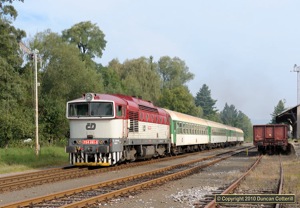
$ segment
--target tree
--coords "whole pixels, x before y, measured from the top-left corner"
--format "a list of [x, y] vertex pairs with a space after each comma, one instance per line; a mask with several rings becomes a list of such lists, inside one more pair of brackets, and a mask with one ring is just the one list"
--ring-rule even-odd
[[[0, 19], [5, 20], [3, 21], [7, 21], [11, 23], [11, 19], [15, 20], [18, 14], [14, 7], [11, 5], [5, 5], [8, 3], [13, 4], [11, 3], [15, 0], [1, 0], [0, 3]], [[24, 1], [22, 0], [17, 0], [22, 2]]]
[[31, 135], [30, 130], [34, 127], [30, 125], [32, 120], [33, 116], [30, 116], [31, 110], [26, 104], [28, 96], [26, 90], [26, 83], [24, 83], [19, 73], [14, 70], [15, 69], [0, 56], [0, 106], [1, 104], [0, 113], [0, 146], [7, 145], [10, 141], [15, 140], [26, 137]]
[[159, 59], [158, 64], [158, 71], [161, 77], [162, 81], [162, 88], [166, 88], [170, 89], [181, 86], [185, 84], [194, 78], [194, 74], [188, 71], [188, 67], [186, 66], [185, 62], [177, 57], [171, 58], [168, 56], [164, 56]]
[[158, 104], [161, 107], [169, 109], [175, 111], [187, 114], [198, 117], [202, 116], [202, 111], [201, 107], [197, 107], [195, 104], [194, 99], [192, 95], [186, 86], [178, 86], [178, 87], [171, 89], [164, 89]]
[[274, 110], [272, 114], [271, 115], [272, 118], [271, 119], [270, 123], [272, 124], [276, 124], [276, 116], [285, 110], [285, 106], [284, 105], [285, 101], [284, 100], [280, 100], [277, 105], [277, 106], [274, 107]]
[[220, 116], [221, 122], [227, 125], [239, 128], [243, 130], [244, 132], [244, 137], [248, 139], [251, 139], [252, 137], [252, 125], [251, 121], [243, 112], [236, 109], [234, 105], [230, 105], [230, 106], [226, 103], [223, 110], [220, 112]]
[[101, 31], [97, 25], [90, 22], [91, 21], [87, 21], [85, 22], [81, 22], [76, 24], [69, 29], [63, 31], [62, 34], [63, 38], [70, 43], [76, 44], [79, 49], [81, 54], [82, 54], [82, 60], [86, 60], [86, 57], [92, 58], [96, 57], [101, 58], [103, 53], [101, 52], [105, 49], [106, 45], [106, 42], [104, 38], [105, 36], [103, 32]]
[[81, 96], [85, 92], [103, 92], [103, 83], [101, 75], [93, 68], [86, 68], [86, 66], [80, 59], [78, 50], [62, 40], [61, 36], [48, 30], [44, 32], [38, 33], [32, 43], [32, 47], [38, 49], [44, 63], [43, 69], [41, 73], [41, 94], [44, 95], [59, 99], [61, 98], [66, 101]]
[[229, 107], [227, 103], [225, 103], [225, 107], [224, 108], [220, 113], [220, 118], [222, 122], [223, 123], [230, 126], [237, 126], [238, 120], [238, 112], [235, 107], [234, 105], [230, 105]]
[[31, 108], [28, 108], [28, 100], [30, 96], [30, 92], [27, 91], [28, 83], [24, 77], [24, 68], [22, 68], [22, 58], [20, 57], [20, 53], [18, 41], [20, 41], [22, 37], [25, 37], [25, 32], [16, 28], [12, 24], [13, 20], [15, 20], [17, 16], [17, 12], [11, 4], [14, 1], [8, 0], [2, 0], [0, 3], [0, 76], [0, 106], [1, 104], [0, 113], [0, 146], [7, 145], [11, 141], [26, 137], [31, 135], [31, 131], [33, 127], [31, 123], [33, 116], [29, 116], [32, 112]]
[[101, 74], [97, 72], [95, 68], [87, 67], [85, 63], [81, 60], [79, 51], [69, 43], [65, 42], [59, 34], [51, 32], [51, 30], [47, 30], [44, 32], [38, 33], [31, 42], [31, 47], [39, 50], [39, 54], [42, 58], [44, 64], [43, 69], [39, 72], [41, 87], [40, 86], [39, 104], [40, 130], [42, 139], [47, 139], [51, 138], [56, 139], [65, 137], [68, 126], [65, 116], [65, 106], [67, 101], [80, 97], [84, 92], [103, 92], [103, 83]]
[[18, 29], [17, 29], [13, 26], [12, 25], [13, 20], [15, 20], [17, 16], [17, 12], [13, 6], [11, 5], [6, 5], [6, 3], [12, 3], [12, 1], [10, 0], [2, 0], [3, 4], [3, 6], [1, 3], [0, 10], [0, 46], [1, 48], [0, 53], [0, 57], [5, 58], [7, 62], [8, 63], [13, 66], [15, 70], [19, 69], [22, 63], [22, 59], [19, 55], [19, 47], [18, 43], [22, 38], [26, 36], [26, 35], [25, 31]]
[[124, 92], [124, 88], [125, 88], [121, 81], [119, 74], [115, 71], [113, 67], [103, 67], [102, 65], [98, 65], [97, 68], [98, 73], [102, 73], [101, 74], [103, 78], [103, 84], [104, 90], [106, 93], [119, 94], [123, 94]]
[[217, 101], [218, 100], [213, 100], [211, 97], [211, 92], [206, 84], [203, 84], [202, 86], [196, 95], [195, 100], [195, 102], [196, 106], [200, 106], [203, 110], [203, 117], [210, 120], [218, 121], [217, 111], [215, 105]]
[[65, 115], [66, 109], [66, 103], [65, 99], [60, 98], [58, 99], [53, 99], [53, 97], [47, 96], [42, 96], [42, 99], [40, 99], [40, 104], [42, 107], [40, 110], [40, 133], [43, 137], [44, 140], [49, 140], [56, 141], [57, 139], [61, 139], [66, 138], [69, 130], [69, 127], [68, 122]]
[[244, 133], [244, 137], [246, 141], [247, 140], [252, 141], [253, 136], [252, 125], [251, 121], [242, 111], [238, 111], [236, 127], [242, 129]]
[[108, 68], [113, 70], [119, 78], [121, 82], [123, 88], [123, 92], [128, 95], [132, 95], [141, 97], [146, 100], [149, 100], [153, 102], [157, 101], [160, 95], [160, 87], [161, 83], [159, 75], [157, 72], [155, 65], [151, 62], [151, 58], [141, 57], [137, 59], [127, 60], [122, 64], [117, 60], [110, 61]]

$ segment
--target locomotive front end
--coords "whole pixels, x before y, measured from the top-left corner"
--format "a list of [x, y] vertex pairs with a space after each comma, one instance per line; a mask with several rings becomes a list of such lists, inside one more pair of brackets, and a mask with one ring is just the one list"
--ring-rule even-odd
[[123, 144], [124, 130], [123, 126], [124, 124], [123, 120], [124, 109], [124, 105], [108, 96], [102, 96], [98, 94], [86, 93], [82, 98], [68, 102], [67, 105], [67, 116], [70, 126], [70, 137], [65, 151], [69, 154], [70, 163], [77, 166], [81, 165], [92, 166], [108, 166], [113, 165], [121, 161], [123, 148]]

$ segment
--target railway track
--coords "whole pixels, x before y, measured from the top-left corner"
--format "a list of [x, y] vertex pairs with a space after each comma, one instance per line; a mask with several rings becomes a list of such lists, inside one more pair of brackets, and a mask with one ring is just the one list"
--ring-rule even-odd
[[[23, 174], [14, 175], [12, 176], [0, 177], [0, 193], [11, 191], [18, 190], [48, 183], [51, 183], [68, 179], [73, 178], [79, 178], [106, 172], [120, 170], [125, 168], [129, 168], [159, 162], [165, 161], [177, 158], [187, 157], [189, 155], [180, 155], [172, 157], [160, 158], [154, 160], [150, 160], [132, 163], [117, 165], [119, 166], [108, 167], [102, 168], [104, 167], [95, 168], [81, 167], [77, 167], [71, 166], [60, 168], [56, 168], [39, 171]], [[193, 154], [199, 154], [199, 152]]]
[[107, 167], [90, 168], [86, 167], [77, 167], [71, 166], [60, 168], [56, 168], [39, 171], [24, 174], [20, 174], [11, 176], [4, 177], [0, 177], [0, 193], [13, 191], [45, 184], [50, 183], [66, 180], [72, 178], [72, 179], [76, 178], [85, 177], [102, 173], [113, 171], [145, 165], [156, 163], [164, 161], [169, 161], [169, 160], [182, 158], [196, 154], [203, 153], [209, 151], [201, 151], [203, 152], [198, 152], [170, 157], [158, 158], [154, 160], [150, 160], [118, 165], [119, 166]]
[[[283, 185], [283, 172], [281, 160], [280, 155], [279, 158], [269, 157], [267, 160], [266, 157], [261, 155], [245, 173], [235, 181], [231, 184], [226, 187], [221, 187], [217, 190], [207, 195], [204, 199], [199, 202], [195, 204], [195, 207], [215, 208], [216, 207], [220, 208], [227, 207], [250, 207], [279, 208], [281, 204], [263, 203], [265, 204], [254, 203], [250, 204], [242, 203], [223, 203], [217, 204], [215, 198], [216, 194], [226, 195], [227, 194], [246, 195], [253, 194], [254, 197], [257, 197], [257, 194], [268, 195], [277, 194], [281, 194], [282, 189]], [[264, 164], [260, 164], [262, 160]], [[256, 201], [252, 199], [252, 201]]]
[[[20, 174], [11, 176], [3, 177], [0, 178], [0, 193], [2, 193], [8, 191], [13, 191], [15, 190], [33, 186], [49, 183], [66, 179], [70, 176], [74, 175], [78, 172], [77, 168], [55, 168], [47, 170], [46, 170], [28, 173], [24, 174]], [[85, 171], [86, 173], [86, 169], [81, 169], [83, 176]]]
[[[82, 207], [95, 205], [107, 200], [113, 199], [119, 196], [125, 195], [129, 193], [136, 192], [137, 190], [144, 189], [151, 186], [163, 183], [170, 180], [181, 178], [199, 171], [201, 169], [226, 159], [237, 153], [236, 151], [229, 151], [229, 152], [203, 158], [187, 162], [183, 164], [171, 166], [144, 173], [113, 180], [79, 188], [61, 192], [50, 195], [35, 198], [16, 203], [4, 205], [5, 208], [14, 207]], [[240, 149], [239, 151], [244, 151]]]

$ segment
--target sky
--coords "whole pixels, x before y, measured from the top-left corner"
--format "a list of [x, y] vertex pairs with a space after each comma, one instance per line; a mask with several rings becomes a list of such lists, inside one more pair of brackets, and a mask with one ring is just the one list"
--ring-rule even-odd
[[234, 105], [237, 110], [241, 111], [249, 117], [253, 124], [265, 124], [271, 120], [271, 115], [279, 101], [283, 100], [287, 108], [297, 106], [297, 73], [293, 72], [295, 64], [300, 65], [300, 0], [170, 0], [87, 0], [83, 1], [65, 0], [24, 0], [24, 2], [13, 2], [13, 5], [18, 12], [18, 16], [13, 26], [24, 30], [29, 38], [40, 32], [50, 29], [60, 34], [63, 30], [68, 29], [79, 22], [90, 21], [98, 26], [104, 33], [107, 44], [102, 57], [97, 62], [105, 66], [112, 60], [116, 58], [122, 63], [126, 60], [152, 56], [156, 62], [163, 56], [177, 57], [184, 61], [190, 72], [195, 75], [194, 79], [186, 84], [194, 97], [205, 83], [211, 91], [211, 97], [216, 100], [216, 107], [219, 111], [223, 110], [225, 104]]

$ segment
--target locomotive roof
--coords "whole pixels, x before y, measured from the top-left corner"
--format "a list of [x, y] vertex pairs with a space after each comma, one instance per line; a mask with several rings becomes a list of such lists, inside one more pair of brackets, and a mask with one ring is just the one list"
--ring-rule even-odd
[[[93, 101], [102, 100], [109, 101], [113, 101], [118, 104], [125, 105], [129, 106], [129, 110], [137, 110], [139, 109], [152, 112], [154, 113], [158, 113], [160, 115], [166, 115], [167, 113], [164, 109], [157, 107], [150, 101], [146, 101], [142, 99], [137, 97], [119, 94], [104, 94], [90, 93], [91, 94], [93, 95]], [[80, 98], [70, 101], [71, 102], [76, 102], [85, 101], [85, 96], [87, 93]]]
[[115, 94], [115, 96], [123, 99], [127, 102], [129, 106], [138, 109], [140, 109], [148, 111], [155, 112], [161, 115], [166, 115], [167, 113], [164, 109], [157, 107], [150, 101], [146, 101], [140, 98], [134, 96], [130, 96], [119, 94]]
[[130, 96], [119, 94], [115, 94], [115, 96], [119, 97], [125, 100], [134, 102], [135, 103], [138, 105], [141, 105], [154, 108], [158, 108], [156, 106], [155, 107], [151, 101], [147, 101], [143, 100], [140, 98], [138, 98], [134, 96]]
[[[116, 102], [120, 104], [125, 104], [123, 105], [127, 104], [125, 100], [124, 102], [124, 99], [114, 96], [116, 95], [108, 94], [104, 94], [90, 93], [91, 94], [94, 96], [93, 101], [102, 100], [108, 101], [112, 101]], [[86, 101], [85, 96], [87, 94], [89, 94], [87, 93], [85, 94], [83, 94], [83, 96], [77, 99], [70, 101], [71, 102], [77, 101], [78, 102], [82, 101]]]

